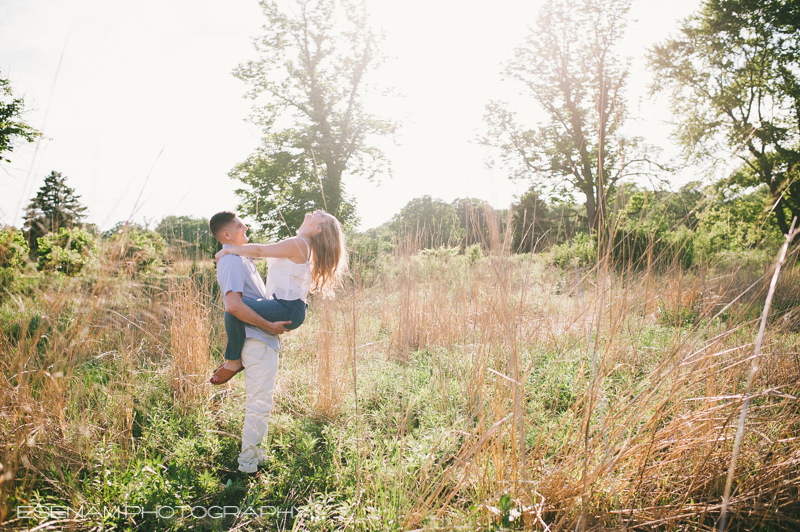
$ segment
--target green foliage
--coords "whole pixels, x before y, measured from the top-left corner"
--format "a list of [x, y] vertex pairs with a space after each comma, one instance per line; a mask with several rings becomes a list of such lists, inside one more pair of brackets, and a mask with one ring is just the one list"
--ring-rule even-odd
[[709, 261], [718, 253], [729, 251], [739, 252], [760, 247], [770, 250], [777, 250], [784, 241], [773, 217], [767, 218], [772, 198], [766, 185], [753, 189], [743, 189], [735, 184], [727, 187], [719, 194], [720, 199], [701, 214], [696, 239], [697, 250], [700, 260]]
[[392, 231], [398, 238], [403, 239], [411, 238], [414, 246], [420, 249], [436, 248], [445, 245], [449, 246], [458, 245], [465, 236], [465, 232], [455, 207], [441, 200], [432, 198], [426, 195], [412, 200], [402, 208], [399, 214], [395, 215], [390, 225]]
[[15, 289], [21, 273], [28, 264], [28, 259], [29, 249], [22, 233], [12, 227], [0, 230], [0, 299], [2, 299], [5, 292]]
[[798, 37], [800, 13], [797, 3], [778, 0], [706, 0], [699, 11], [684, 21], [679, 36], [654, 47], [649, 56], [649, 64], [655, 74], [652, 91], [669, 90], [677, 124], [675, 135], [681, 144], [688, 159], [715, 162], [721, 145], [743, 160], [743, 170], [768, 187], [774, 210], [774, 219], [784, 234], [788, 233], [791, 217], [800, 216], [800, 180], [798, 176], [800, 136], [800, 72], [797, 68], [800, 52]]
[[691, 229], [695, 228], [699, 220], [698, 216], [708, 204], [713, 203], [716, 199], [714, 191], [707, 191], [700, 182], [694, 181], [682, 186], [678, 191], [641, 189], [635, 186], [626, 186], [623, 195], [621, 213], [624, 218], [628, 220], [646, 221], [650, 219], [654, 219], [668, 227], [683, 225]]
[[[234, 75], [253, 86], [248, 96], [254, 99], [265, 95], [265, 102], [254, 109], [253, 121], [264, 128], [264, 147], [245, 165], [234, 170], [233, 177], [240, 178], [251, 168], [260, 175], [259, 188], [266, 187], [271, 190], [263, 200], [270, 204], [264, 207], [273, 210], [287, 205], [302, 210], [299, 204], [314, 199], [307, 194], [318, 171], [328, 212], [348, 219], [342, 179], [343, 172], [371, 177], [386, 168], [386, 161], [381, 151], [367, 142], [369, 138], [394, 134], [396, 126], [392, 121], [380, 119], [366, 111], [363, 105], [369, 74], [383, 62], [377, 48], [379, 40], [369, 27], [364, 4], [346, 0], [299, 0], [288, 5], [274, 0], [262, 0], [261, 6], [266, 17], [263, 36], [254, 42], [261, 58], [240, 65]], [[277, 228], [281, 220], [277, 217], [271, 220], [271, 228]], [[296, 187], [300, 188], [301, 197], [289, 197]], [[284, 122], [292, 126], [280, 127]]]
[[20, 98], [15, 98], [9, 81], [0, 74], [0, 162], [11, 162], [5, 154], [12, 152], [16, 141], [21, 140], [27, 142], [33, 142], [40, 133], [20, 119], [24, 111], [24, 100]]
[[120, 221], [111, 228], [102, 232], [100, 236], [105, 240], [109, 240], [129, 231], [137, 231], [141, 232], [147, 230], [147, 228], [138, 223], [127, 221]]
[[580, 233], [569, 242], [553, 246], [550, 251], [551, 259], [554, 264], [563, 267], [568, 267], [574, 265], [581, 267], [595, 264], [597, 256], [597, 244], [595, 238], [585, 233]]
[[481, 248], [480, 244], [473, 244], [467, 248], [466, 253], [469, 263], [473, 265], [477, 263], [483, 256], [483, 252]]
[[[0, 307], [0, 336], [9, 341], [11, 345], [18, 345], [20, 341], [24, 339], [29, 340], [37, 336], [37, 332], [45, 331], [48, 329], [46, 325], [48, 320], [41, 309], [28, 307], [23, 310], [6, 305]], [[29, 297], [32, 294], [24, 294]]]
[[159, 224], [155, 230], [164, 240], [173, 255], [177, 257], [197, 259], [207, 259], [212, 257], [221, 247], [218, 242], [210, 232], [208, 218], [195, 218], [191, 216], [166, 216]]
[[85, 216], [86, 207], [79, 202], [80, 196], [75, 195], [75, 190], [66, 184], [66, 178], [60, 172], [52, 171], [45, 179], [44, 183], [35, 196], [27, 206], [24, 221], [24, 228], [31, 250], [31, 254], [36, 254], [40, 237], [48, 234], [57, 232], [62, 228], [70, 229], [81, 221]]
[[29, 249], [22, 233], [13, 228], [7, 228], [0, 231], [0, 268], [6, 269], [7, 268], [20, 270], [27, 264], [28, 260]]
[[119, 264], [119, 270], [126, 273], [130, 276], [150, 271], [163, 265], [163, 260], [167, 246], [166, 242], [160, 234], [154, 231], [144, 229], [135, 225], [129, 227], [125, 230], [116, 233], [110, 238], [109, 243], [112, 247], [112, 255]]
[[631, 265], [637, 267], [643, 267], [649, 265], [670, 265], [676, 260], [685, 268], [689, 268], [694, 262], [694, 233], [684, 225], [670, 227], [663, 218], [659, 219], [650, 218], [641, 222], [634, 219], [625, 219], [621, 225], [614, 231], [612, 255], [615, 264], [624, 267]]
[[[688, 268], [702, 261], [707, 263], [717, 253], [734, 249], [741, 251], [760, 242], [768, 232], [758, 230], [756, 226], [764, 222], [763, 201], [748, 193], [736, 192], [728, 182], [720, 182], [710, 187], [704, 187], [698, 182], [690, 182], [677, 192], [659, 190], [655, 191], [628, 187], [614, 236], [613, 258], [618, 265], [640, 267], [648, 265], [657, 266], [670, 266], [676, 261], [684, 268]], [[730, 236], [735, 232], [751, 235], [744, 239]], [[723, 211], [728, 214], [734, 213], [734, 217], [721, 220], [720, 215]]]
[[[746, 188], [728, 181], [722, 181], [704, 189], [696, 182], [687, 184], [677, 192], [645, 190], [631, 187], [625, 192], [619, 214], [613, 229], [611, 256], [613, 263], [620, 267], [671, 266], [677, 262], [685, 269], [700, 263], [708, 264], [732, 253], [738, 256], [758, 248], [767, 250], [768, 254], [776, 252], [783, 240], [778, 227], [767, 218], [771, 200], [766, 186]], [[576, 258], [579, 265], [593, 264], [596, 257], [587, 244], [586, 235], [578, 235], [572, 244], [561, 244], [551, 247], [551, 259], [561, 267], [571, 265]]]
[[465, 236], [465, 245], [479, 244], [484, 249], [491, 249], [493, 231], [497, 235], [499, 225], [498, 214], [486, 201], [474, 198], [458, 198], [450, 204], [455, 208], [457, 218]]
[[[630, 184], [615, 191], [615, 216], [606, 237], [611, 239], [611, 259], [616, 266], [640, 268], [646, 266], [663, 267], [678, 264], [685, 268], [715, 260], [720, 253], [739, 253], [761, 247], [772, 253], [783, 241], [777, 226], [768, 219], [771, 198], [766, 187], [759, 187], [756, 180], [739, 177], [706, 186], [697, 181], [686, 184], [677, 191], [643, 189]], [[366, 252], [369, 246], [377, 247], [379, 238], [389, 250], [392, 241], [436, 254], [438, 249], [458, 246], [462, 252], [476, 254], [469, 259], [473, 264], [479, 257], [477, 250], [485, 251], [505, 237], [508, 211], [496, 211], [483, 201], [476, 199], [457, 199], [451, 204], [424, 195], [408, 203], [392, 221], [362, 235], [365, 256], [375, 256]], [[578, 230], [582, 225], [581, 209], [566, 203], [549, 205], [532, 189], [510, 208], [513, 224], [511, 252], [530, 252], [535, 244], [539, 250], [550, 248], [550, 260], [563, 267], [592, 265], [597, 261], [597, 240]], [[466, 233], [472, 245], [466, 247]]]
[[548, 204], [541, 197], [533, 185], [528, 191], [512, 204], [513, 228], [513, 251], [518, 252], [529, 252], [546, 248], [557, 243], [563, 243], [568, 236], [587, 229], [586, 218], [584, 209], [567, 202]]
[[374, 275], [381, 272], [393, 250], [393, 246], [390, 239], [391, 235], [386, 231], [373, 230], [366, 233], [355, 233], [347, 235], [347, 240], [349, 255], [349, 267], [352, 274], [359, 277], [364, 281], [368, 283], [373, 279]]
[[693, 324], [700, 315], [698, 309], [691, 305], [687, 305], [681, 304], [677, 305], [673, 308], [665, 304], [663, 300], [659, 300], [658, 304], [659, 316], [661, 323], [678, 327], [688, 326]]
[[41, 271], [61, 272], [71, 276], [79, 274], [85, 267], [93, 262], [97, 254], [96, 236], [84, 229], [75, 227], [71, 229], [62, 228], [56, 233], [50, 233], [38, 239], [37, 253], [39, 258], [38, 267]]
[[[231, 178], [241, 181], [248, 188], [240, 188], [235, 191], [240, 200], [238, 208], [240, 214], [254, 220], [258, 225], [258, 232], [268, 239], [283, 239], [294, 235], [302, 223], [306, 213], [320, 209], [325, 210], [328, 206], [322, 194], [321, 183], [314, 171], [313, 163], [304, 152], [275, 151], [269, 146], [264, 146], [242, 163], [237, 164], [229, 174]], [[342, 191], [339, 204], [337, 217], [345, 227], [354, 227], [357, 223], [354, 201]]]
[[441, 246], [437, 248], [433, 248], [423, 249], [419, 255], [431, 257], [437, 260], [445, 260], [452, 257], [458, 255], [459, 247], [451, 247]]

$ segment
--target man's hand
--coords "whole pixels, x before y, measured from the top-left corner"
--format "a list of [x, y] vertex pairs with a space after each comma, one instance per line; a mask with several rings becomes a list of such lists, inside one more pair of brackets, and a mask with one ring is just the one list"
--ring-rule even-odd
[[271, 322], [265, 321], [265, 323], [269, 324], [269, 327], [261, 327], [266, 330], [272, 334], [277, 336], [286, 332], [289, 332], [289, 330], [285, 328], [285, 325], [291, 324], [293, 322], [289, 321]]
[[260, 328], [274, 335], [279, 335], [289, 331], [284, 327], [292, 321], [270, 322], [264, 319], [242, 301], [242, 293], [230, 291], [225, 296], [226, 308], [228, 312], [242, 321], [253, 326]]

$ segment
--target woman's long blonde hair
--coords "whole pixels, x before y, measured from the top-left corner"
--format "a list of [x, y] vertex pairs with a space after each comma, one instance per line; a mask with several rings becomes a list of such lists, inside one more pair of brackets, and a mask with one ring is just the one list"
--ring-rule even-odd
[[321, 232], [311, 237], [310, 242], [312, 253], [311, 279], [312, 281], [311, 292], [320, 293], [326, 297], [332, 297], [335, 289], [341, 284], [341, 280], [348, 268], [348, 254], [345, 244], [345, 238], [341, 223], [334, 216], [332, 220], [321, 225]]

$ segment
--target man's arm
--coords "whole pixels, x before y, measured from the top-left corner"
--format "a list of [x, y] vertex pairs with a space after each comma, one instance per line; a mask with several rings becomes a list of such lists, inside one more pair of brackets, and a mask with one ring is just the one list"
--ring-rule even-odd
[[242, 301], [242, 292], [229, 291], [225, 295], [225, 302], [227, 311], [234, 316], [244, 322], [251, 325], [265, 330], [274, 335], [279, 335], [289, 330], [283, 326], [291, 323], [291, 321], [270, 322], [264, 319]]

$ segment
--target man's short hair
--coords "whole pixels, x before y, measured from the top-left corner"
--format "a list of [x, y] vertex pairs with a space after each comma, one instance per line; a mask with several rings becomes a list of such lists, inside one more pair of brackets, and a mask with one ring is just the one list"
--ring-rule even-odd
[[226, 227], [233, 219], [237, 215], [233, 212], [229, 211], [221, 211], [212, 216], [209, 222], [209, 227], [211, 232], [213, 236], [219, 240], [217, 237], [218, 233]]

